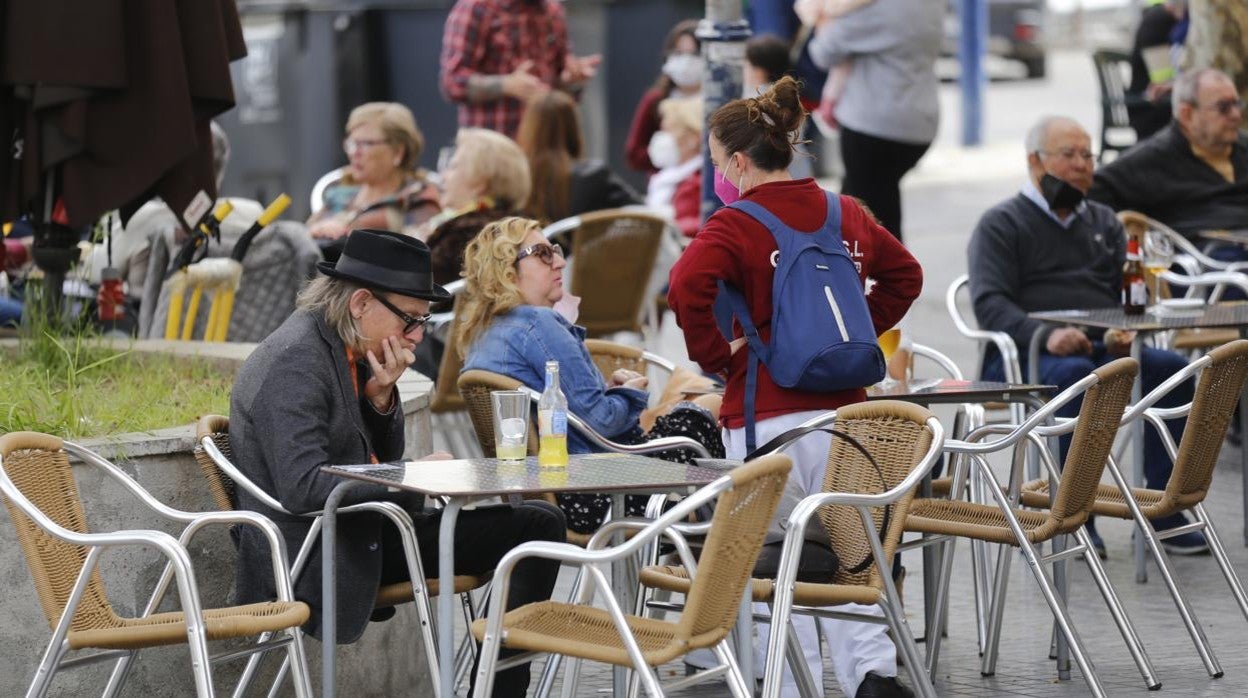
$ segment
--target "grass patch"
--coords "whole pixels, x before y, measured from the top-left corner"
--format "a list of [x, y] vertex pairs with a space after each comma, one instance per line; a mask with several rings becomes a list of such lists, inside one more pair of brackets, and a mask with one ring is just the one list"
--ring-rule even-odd
[[223, 370], [218, 362], [153, 353], [135, 353], [79, 336], [57, 338], [48, 333], [40, 342], [23, 341], [20, 349], [0, 353], [0, 433], [22, 430], [39, 431], [67, 438], [114, 435], [188, 424], [203, 414], [228, 414], [229, 393], [233, 382], [233, 372]]

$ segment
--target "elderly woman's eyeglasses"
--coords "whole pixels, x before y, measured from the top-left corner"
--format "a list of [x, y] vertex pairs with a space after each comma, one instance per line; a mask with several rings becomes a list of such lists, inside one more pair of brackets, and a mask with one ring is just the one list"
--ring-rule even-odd
[[544, 263], [549, 266], [553, 266], [554, 258], [556, 255], [562, 259], [564, 257], [563, 252], [559, 244], [538, 243], [519, 250], [516, 257], [517, 264], [526, 257], [531, 256], [536, 256]]
[[376, 146], [388, 143], [388, 139], [370, 139], [348, 138], [343, 140], [343, 152], [349, 155], [357, 151], [364, 151]]
[[404, 312], [380, 295], [374, 292], [373, 297], [404, 322], [403, 335], [409, 334], [416, 329], [425, 325], [431, 318], [431, 314], [426, 314], [418, 316], [411, 316]]

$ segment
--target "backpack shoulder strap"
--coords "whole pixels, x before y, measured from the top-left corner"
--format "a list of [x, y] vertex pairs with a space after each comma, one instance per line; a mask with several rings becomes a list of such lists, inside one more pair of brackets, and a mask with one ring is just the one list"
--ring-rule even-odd
[[740, 211], [752, 217], [765, 227], [775, 235], [777, 230], [786, 230], [789, 228], [766, 208], [755, 202], [746, 200], [739, 200], [728, 206]]

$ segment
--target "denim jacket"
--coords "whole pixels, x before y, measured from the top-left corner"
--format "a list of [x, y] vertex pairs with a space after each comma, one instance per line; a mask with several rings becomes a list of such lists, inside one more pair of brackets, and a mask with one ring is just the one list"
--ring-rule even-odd
[[[546, 360], [557, 360], [560, 368], [560, 386], [567, 399], [569, 411], [583, 420], [598, 433], [609, 438], [617, 437], [637, 427], [640, 414], [648, 402], [648, 392], [622, 387], [607, 388], [584, 343], [586, 329], [573, 325], [551, 308], [522, 305], [495, 318], [469, 349], [462, 370], [481, 369], [508, 376], [539, 392], [544, 389]], [[585, 453], [597, 450], [571, 428], [568, 446], [570, 453]]]

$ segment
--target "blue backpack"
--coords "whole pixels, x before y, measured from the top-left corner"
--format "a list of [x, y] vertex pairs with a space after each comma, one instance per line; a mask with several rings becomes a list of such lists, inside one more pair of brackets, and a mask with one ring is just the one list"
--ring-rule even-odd
[[755, 398], [759, 360], [766, 365], [774, 382], [781, 387], [816, 392], [832, 392], [872, 385], [885, 377], [885, 365], [865, 298], [862, 280], [842, 241], [839, 195], [827, 192], [828, 216], [820, 230], [810, 234], [792, 230], [761, 205], [750, 201], [738, 201], [730, 205], [765, 225], [777, 242], [778, 254], [774, 271], [770, 342], [764, 345], [749, 314], [749, 307], [742, 293], [721, 280], [713, 310], [719, 330], [729, 342], [733, 339], [733, 317], [743, 329], [749, 348], [744, 404], [748, 453], [755, 449]]

